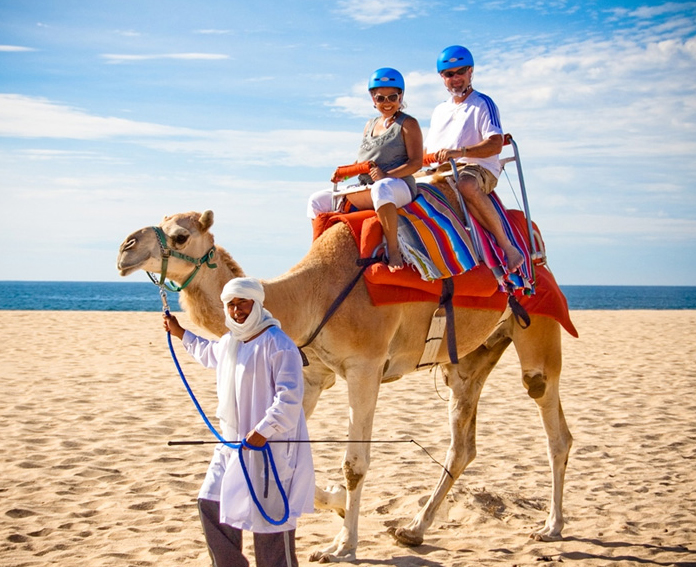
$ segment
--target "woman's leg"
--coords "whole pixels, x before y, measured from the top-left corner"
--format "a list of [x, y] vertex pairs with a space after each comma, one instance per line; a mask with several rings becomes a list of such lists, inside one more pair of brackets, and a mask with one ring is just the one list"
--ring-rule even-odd
[[331, 190], [323, 190], [314, 193], [309, 197], [307, 207], [307, 215], [310, 219], [314, 219], [319, 214], [324, 213], [333, 212], [333, 195]]
[[398, 244], [397, 234], [398, 220], [397, 207], [392, 203], [386, 203], [379, 208], [376, 212], [379, 220], [381, 224], [387, 245], [388, 263], [390, 271], [394, 271], [403, 268], [403, 259]]
[[411, 202], [412, 196], [408, 184], [400, 178], [385, 178], [375, 182], [371, 187], [371, 196], [374, 208], [381, 223], [387, 245], [387, 250], [390, 270], [394, 271], [403, 268], [403, 260], [398, 244], [398, 216], [397, 209]]

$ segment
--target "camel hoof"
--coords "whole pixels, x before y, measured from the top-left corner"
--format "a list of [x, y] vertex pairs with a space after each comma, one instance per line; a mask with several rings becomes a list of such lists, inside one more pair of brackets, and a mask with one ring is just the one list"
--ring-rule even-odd
[[320, 551], [316, 551], [310, 555], [309, 560], [311, 562], [317, 562], [321, 564], [339, 562], [348, 562], [355, 561], [356, 557], [354, 552], [345, 554], [340, 557], [326, 552]]
[[391, 535], [397, 542], [410, 547], [416, 547], [422, 545], [423, 541], [423, 536], [416, 535], [405, 528], [400, 528], [390, 527], [388, 530], [389, 535]]
[[540, 542], [547, 542], [558, 541], [562, 540], [562, 534], [552, 534], [540, 532], [533, 532], [529, 537], [534, 540]]

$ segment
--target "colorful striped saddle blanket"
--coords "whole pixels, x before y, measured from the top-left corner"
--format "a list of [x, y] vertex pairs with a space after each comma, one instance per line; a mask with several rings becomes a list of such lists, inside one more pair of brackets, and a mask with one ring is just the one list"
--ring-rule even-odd
[[[462, 273], [452, 277], [454, 288], [454, 305], [457, 307], [503, 311], [507, 304], [508, 293], [501, 292], [501, 283], [487, 264], [501, 265], [502, 253], [482, 228], [476, 225], [473, 239], [466, 229], [462, 232], [462, 224], [441, 193], [434, 188], [425, 191], [406, 209], [404, 217], [420, 218], [417, 208], [430, 211], [420, 227], [408, 229], [419, 233], [424, 242], [431, 240], [458, 240], [467, 250], [460, 250], [456, 262], [445, 245], [438, 246], [436, 254], [428, 253], [428, 258], [442, 274], [455, 272], [457, 268], [451, 267], [458, 262], [463, 266], [471, 266]], [[414, 302], [439, 302], [443, 287], [441, 279], [426, 280], [415, 268], [408, 267], [392, 274], [385, 263], [377, 263], [369, 266], [364, 273], [364, 281], [374, 306]], [[544, 265], [536, 265], [534, 269], [534, 288], [517, 287], [515, 293], [528, 313], [551, 317], [559, 321], [570, 334], [577, 337], [577, 332], [570, 319], [566, 300], [550, 271]], [[327, 213], [319, 215], [313, 222], [314, 239], [336, 224], [344, 224], [353, 236], [361, 258], [369, 258], [382, 245], [383, 237], [381, 226], [374, 211], [366, 210], [349, 213]], [[521, 211], [509, 209], [506, 213], [507, 229], [517, 235], [516, 239], [526, 242], [526, 220]], [[481, 262], [466, 261], [467, 257], [476, 258], [474, 241], [481, 237], [481, 244], [489, 256]], [[453, 228], [431, 222], [431, 218], [442, 213], [447, 218]], [[526, 269], [530, 269], [529, 255], [525, 244]], [[410, 220], [410, 225], [421, 224]], [[409, 239], [418, 242], [412, 234]], [[438, 231], [448, 232], [447, 237]], [[448, 265], [447, 272], [441, 266]], [[540, 245], [544, 247], [539, 234]]]
[[494, 192], [490, 196], [508, 238], [520, 251], [526, 260], [516, 273], [508, 273], [503, 252], [491, 234], [482, 228], [473, 216], [469, 216], [471, 227], [467, 227], [457, 214], [448, 200], [434, 185], [418, 184], [419, 194], [414, 201], [398, 210], [398, 238], [405, 262], [417, 270], [423, 279], [429, 281], [461, 275], [482, 263], [491, 270], [498, 281], [501, 290], [526, 290], [527, 294], [533, 291], [533, 273], [529, 248], [525, 236], [510, 219], [510, 215]]

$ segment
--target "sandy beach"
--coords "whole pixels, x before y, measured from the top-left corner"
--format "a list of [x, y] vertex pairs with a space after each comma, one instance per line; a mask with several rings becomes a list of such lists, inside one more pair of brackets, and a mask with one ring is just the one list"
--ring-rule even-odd
[[[562, 404], [574, 439], [566, 479], [564, 540], [547, 544], [528, 539], [528, 533], [544, 524], [550, 495], [550, 478], [543, 431], [534, 404], [521, 386], [515, 349], [509, 348], [484, 389], [478, 411], [478, 455], [453, 488], [420, 548], [399, 547], [386, 530], [409, 522], [429, 496], [441, 469], [413, 443], [374, 444], [371, 470], [363, 492], [357, 565], [384, 565], [429, 567], [558, 565], [607, 566], [696, 565], [696, 311], [576, 311], [571, 314], [581, 338], [564, 335], [564, 367], [561, 383]], [[212, 450], [212, 445], [169, 447], [168, 440], [212, 439], [188, 398], [171, 360], [159, 313], [0, 311], [4, 339], [0, 346], [0, 433], [3, 456], [0, 466], [0, 566], [63, 566], [210, 566], [194, 502]], [[424, 370], [382, 387], [373, 438], [377, 440], [415, 440], [442, 462], [448, 445], [447, 389], [437, 376]], [[347, 418], [346, 387], [340, 379], [334, 388], [325, 392], [308, 424], [313, 439], [345, 439]], [[343, 522], [334, 514], [322, 511], [302, 518], [296, 534], [300, 565], [308, 565], [309, 553], [329, 543]], [[183, 368], [204, 407], [214, 414], [214, 375], [189, 359], [179, 344], [175, 345]], [[341, 482], [342, 445], [313, 445], [318, 483], [325, 485]]]

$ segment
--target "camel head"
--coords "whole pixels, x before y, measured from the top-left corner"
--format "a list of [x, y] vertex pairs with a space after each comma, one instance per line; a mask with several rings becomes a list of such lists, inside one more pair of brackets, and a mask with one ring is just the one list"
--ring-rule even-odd
[[208, 231], [213, 224], [214, 216], [212, 211], [208, 210], [202, 213], [194, 212], [182, 213], [165, 217], [158, 227], [145, 227], [129, 235], [120, 246], [117, 262], [117, 267], [121, 276], [126, 276], [139, 269], [155, 273], [161, 273], [163, 252], [166, 247], [172, 254], [167, 260], [166, 270], [168, 279], [184, 283], [194, 268], [193, 263], [182, 256], [197, 260], [204, 257], [214, 246], [213, 235]]

